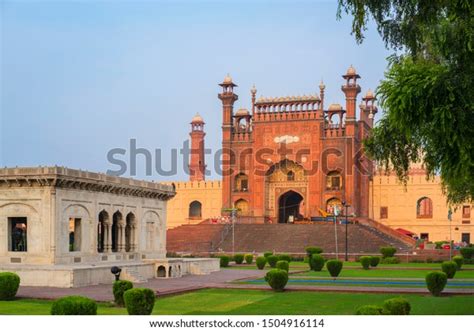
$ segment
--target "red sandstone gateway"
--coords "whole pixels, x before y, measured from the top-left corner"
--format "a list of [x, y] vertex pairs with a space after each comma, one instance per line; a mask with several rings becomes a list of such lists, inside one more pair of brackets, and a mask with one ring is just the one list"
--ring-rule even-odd
[[[374, 104], [374, 95], [369, 90], [363, 99], [357, 119], [356, 112], [357, 96], [361, 89], [357, 82], [360, 77], [352, 66], [343, 77], [346, 81], [341, 88], [346, 98], [345, 109], [340, 104], [333, 104], [324, 109], [324, 97], [325, 85], [321, 82], [319, 95], [311, 95], [256, 99], [257, 91], [254, 86], [251, 90], [252, 101], [251, 112], [244, 108], [234, 111], [233, 106], [238, 97], [234, 92], [236, 85], [228, 75], [220, 85], [223, 91], [218, 95], [223, 104], [223, 143], [223, 209], [238, 208], [242, 221], [247, 218], [249, 222], [262, 222], [271, 219], [279, 223], [289, 223], [333, 214], [335, 210], [342, 210], [342, 200], [350, 206], [348, 212], [360, 218], [368, 218], [369, 200], [369, 178], [372, 172], [372, 164], [362, 152], [362, 141], [369, 133], [373, 125], [373, 118], [377, 110]], [[204, 179], [204, 153], [193, 153], [190, 164], [192, 178]], [[199, 118], [193, 121], [192, 145], [203, 149], [203, 135]]]

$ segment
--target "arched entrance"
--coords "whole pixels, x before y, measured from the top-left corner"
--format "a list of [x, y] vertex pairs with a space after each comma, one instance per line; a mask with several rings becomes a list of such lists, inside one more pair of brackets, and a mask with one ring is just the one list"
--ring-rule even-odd
[[280, 196], [278, 203], [278, 223], [288, 223], [288, 221], [292, 219], [294, 220], [299, 218], [300, 212], [300, 205], [303, 200], [302, 195], [297, 192], [291, 190]]
[[326, 210], [330, 215], [341, 214], [342, 212], [342, 203], [340, 199], [336, 198], [332, 198], [327, 201]]
[[244, 216], [248, 215], [248, 203], [247, 201], [243, 199], [240, 199], [235, 202], [235, 207], [237, 210], [237, 215], [240, 216]]
[[166, 268], [162, 265], [158, 267], [157, 272], [157, 277], [166, 277]]
[[202, 206], [201, 202], [200, 202], [196, 200], [196, 201], [191, 202], [189, 206], [189, 218], [192, 219], [201, 219], [202, 217]]

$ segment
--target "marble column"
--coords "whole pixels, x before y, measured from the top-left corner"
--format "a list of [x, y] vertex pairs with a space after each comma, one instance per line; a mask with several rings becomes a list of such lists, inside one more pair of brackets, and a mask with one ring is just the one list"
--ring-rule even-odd
[[106, 231], [106, 240], [105, 251], [108, 253], [110, 253], [112, 248], [111, 228], [111, 224], [109, 224], [107, 223], [105, 227]]
[[130, 229], [130, 250], [131, 252], [135, 252], [136, 250], [136, 246], [135, 231], [135, 225], [132, 225]]
[[121, 252], [125, 252], [126, 245], [125, 230], [125, 224], [121, 224], [119, 230], [120, 228], [120, 240], [119, 251]]

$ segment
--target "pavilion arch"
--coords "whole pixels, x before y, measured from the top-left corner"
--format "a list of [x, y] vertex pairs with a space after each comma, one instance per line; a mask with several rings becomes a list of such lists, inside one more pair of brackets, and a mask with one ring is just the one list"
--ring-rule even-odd
[[30, 250], [37, 253], [42, 250], [42, 248], [33, 246], [35, 242], [30, 240], [31, 235], [36, 236], [42, 234], [43, 230], [39, 222], [40, 218], [36, 208], [28, 204], [20, 202], [10, 202], [0, 206], [0, 221], [7, 225], [4, 227], [7, 229], [5, 239], [7, 239], [8, 251], [21, 251], [26, 252]]
[[157, 268], [157, 277], [161, 278], [165, 278], [166, 276], [166, 270], [165, 266], [161, 265]]
[[240, 216], [247, 216], [249, 212], [249, 205], [247, 200], [243, 199], [237, 199], [239, 200], [235, 201], [234, 206], [237, 210], [237, 215]]
[[[160, 242], [164, 241], [161, 230], [162, 224], [160, 216], [156, 212], [152, 210], [147, 210], [143, 215], [143, 222], [144, 226], [142, 228], [142, 234], [144, 230], [145, 244], [146, 250], [150, 251], [156, 249], [155, 245], [156, 237], [158, 237]], [[158, 229], [158, 233], [156, 233], [156, 229]]]
[[135, 236], [137, 224], [136, 216], [133, 212], [129, 212], [126, 216], [125, 223], [125, 251], [128, 252], [135, 251], [136, 249], [136, 240]]
[[422, 197], [417, 201], [416, 206], [416, 214], [417, 218], [432, 218], [433, 216], [433, 203], [431, 199], [425, 196], [426, 197]]
[[17, 210], [29, 210], [28, 213], [31, 213], [38, 214], [38, 211], [32, 206], [28, 204], [19, 202], [10, 202], [0, 206], [0, 210], [5, 209], [3, 208]]
[[200, 201], [194, 200], [189, 205], [189, 218], [192, 219], [202, 219], [202, 204]]
[[112, 217], [111, 234], [111, 248], [112, 252], [117, 252], [121, 250], [122, 249], [121, 236], [121, 231], [123, 222], [123, 215], [120, 211], [116, 211], [113, 215]]
[[99, 253], [106, 252], [108, 249], [108, 234], [110, 222], [110, 217], [108, 212], [105, 209], [98, 213], [97, 235], [97, 250]]
[[71, 252], [76, 251], [81, 251], [83, 248], [84, 239], [88, 236], [82, 235], [88, 233], [90, 228], [89, 223], [91, 213], [90, 212], [87, 207], [81, 204], [70, 204], [64, 208], [62, 214], [64, 219], [61, 223], [61, 235], [68, 238], [68, 241], [60, 241], [65, 243], [68, 242], [68, 247], [62, 247], [62, 250]]

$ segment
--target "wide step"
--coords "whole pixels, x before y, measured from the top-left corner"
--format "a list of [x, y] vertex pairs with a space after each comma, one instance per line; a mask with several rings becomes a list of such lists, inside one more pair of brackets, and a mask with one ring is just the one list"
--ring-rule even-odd
[[[320, 223], [316, 224], [236, 224], [234, 230], [234, 245], [232, 241], [232, 231], [224, 232], [224, 227], [219, 225], [193, 225], [183, 226], [176, 229], [168, 230], [167, 246], [168, 252], [211, 252], [222, 251], [229, 252], [233, 251], [240, 252], [259, 252], [270, 251], [296, 253], [303, 253], [306, 246], [318, 246], [323, 248], [325, 252], [336, 252], [335, 235], [335, 229], [334, 224]], [[349, 253], [377, 253], [380, 247], [390, 245], [397, 247], [399, 251], [405, 251], [412, 248], [398, 239], [369, 226], [357, 224], [349, 224], [347, 228], [348, 248]], [[345, 245], [346, 225], [337, 225], [338, 249], [339, 253], [345, 251]]]

